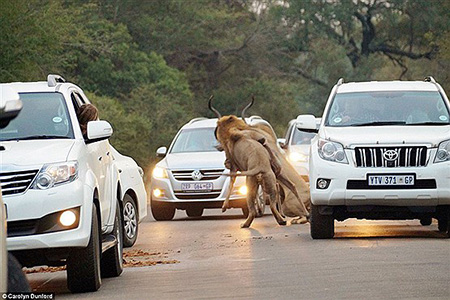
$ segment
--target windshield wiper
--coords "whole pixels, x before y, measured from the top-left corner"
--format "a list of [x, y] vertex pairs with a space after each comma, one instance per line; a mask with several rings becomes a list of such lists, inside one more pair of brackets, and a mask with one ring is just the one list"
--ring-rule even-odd
[[429, 125], [450, 125], [449, 123], [438, 122], [434, 122], [430, 121], [429, 122], [413, 123], [407, 124], [410, 125], [414, 126]]
[[374, 121], [376, 122], [371, 122], [365, 123], [353, 124], [349, 126], [375, 126], [392, 125], [404, 125], [407, 123], [404, 121]]
[[70, 138], [66, 136], [50, 135], [35, 135], [33, 136], [22, 137], [7, 139], [9, 140], [2, 140], [4, 141], [21, 140], [30, 140], [47, 139], [68, 139]]

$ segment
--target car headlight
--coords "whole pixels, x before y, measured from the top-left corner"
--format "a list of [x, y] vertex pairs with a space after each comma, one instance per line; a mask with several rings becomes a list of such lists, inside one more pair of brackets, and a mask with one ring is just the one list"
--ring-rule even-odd
[[168, 178], [168, 174], [166, 169], [161, 167], [155, 167], [153, 170], [152, 174], [154, 178], [160, 179], [164, 178]]
[[74, 161], [62, 163], [44, 165], [38, 174], [31, 188], [36, 189], [48, 189], [56, 185], [57, 185], [74, 181], [78, 175], [78, 162]]
[[345, 153], [342, 144], [335, 142], [319, 139], [318, 144], [318, 151], [319, 155], [322, 159], [335, 162], [348, 164], [348, 161]]
[[441, 162], [450, 161], [450, 140], [446, 140], [446, 141], [441, 142], [438, 147], [436, 155], [434, 162], [436, 163]]
[[289, 160], [292, 162], [307, 162], [308, 160], [308, 156], [302, 153], [298, 152], [291, 152], [289, 155]]

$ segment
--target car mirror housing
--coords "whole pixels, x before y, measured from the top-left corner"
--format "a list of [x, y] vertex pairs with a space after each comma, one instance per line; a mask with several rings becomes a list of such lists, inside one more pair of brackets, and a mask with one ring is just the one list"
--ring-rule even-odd
[[277, 141], [279, 145], [282, 149], [284, 149], [286, 145], [286, 139], [284, 138], [278, 138]]
[[167, 147], [163, 146], [164, 147], [159, 147], [156, 152], [157, 157], [164, 157], [167, 153]]
[[18, 115], [21, 110], [23, 105], [18, 93], [9, 87], [0, 86], [0, 128], [3, 128], [7, 126], [11, 120], [12, 120]]
[[112, 127], [109, 122], [102, 120], [98, 120], [100, 121], [92, 121], [88, 122], [87, 127], [87, 139], [86, 143], [91, 143], [107, 139], [112, 135], [113, 131]]
[[318, 132], [316, 119], [315, 116], [311, 115], [299, 115], [296, 119], [296, 128], [307, 132], [312, 132], [316, 133]]

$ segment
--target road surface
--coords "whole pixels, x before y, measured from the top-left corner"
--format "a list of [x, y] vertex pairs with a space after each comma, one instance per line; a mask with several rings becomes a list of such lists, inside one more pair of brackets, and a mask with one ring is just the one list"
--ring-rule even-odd
[[278, 226], [268, 208], [264, 217], [254, 220], [250, 229], [240, 229], [239, 224], [243, 221], [240, 210], [231, 210], [223, 214], [218, 210], [205, 210], [203, 218], [188, 218], [183, 211], [178, 211], [173, 221], [157, 222], [150, 216], [141, 224], [138, 241], [134, 247], [126, 250], [128, 262], [138, 266], [125, 268], [124, 273], [118, 278], [104, 279], [99, 292], [85, 294], [70, 294], [66, 287], [66, 276], [64, 271], [49, 273], [28, 274], [33, 290], [39, 292], [55, 292], [57, 299], [270, 299], [450, 299], [450, 241], [438, 232], [436, 223], [426, 227], [420, 225], [418, 221], [364, 221], [350, 220], [336, 223], [336, 238], [332, 240], [311, 240], [309, 233], [309, 224]]

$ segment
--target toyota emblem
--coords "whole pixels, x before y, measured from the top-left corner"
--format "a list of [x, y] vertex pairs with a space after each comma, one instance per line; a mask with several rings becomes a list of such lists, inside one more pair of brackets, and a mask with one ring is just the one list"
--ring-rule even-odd
[[202, 179], [203, 177], [202, 172], [201, 174], [200, 170], [194, 170], [191, 174], [191, 178], [192, 176], [193, 180], [198, 181]]
[[384, 150], [383, 157], [388, 161], [394, 161], [398, 158], [398, 154], [397, 150], [386, 150], [385, 152]]

